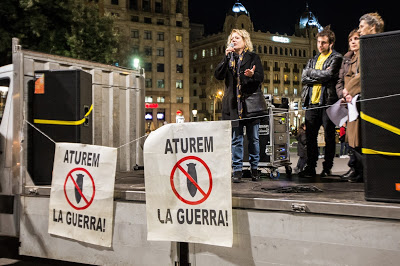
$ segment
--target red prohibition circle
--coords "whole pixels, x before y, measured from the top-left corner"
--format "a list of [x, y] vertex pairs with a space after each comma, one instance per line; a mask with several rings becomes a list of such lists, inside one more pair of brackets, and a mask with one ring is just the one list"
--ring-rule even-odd
[[[208, 198], [211, 193], [212, 189], [212, 175], [210, 170], [206, 163], [201, 159], [199, 157], [193, 156], [188, 156], [181, 159], [176, 163], [171, 172], [170, 179], [171, 188], [178, 199], [187, 204], [193, 205], [197, 205], [203, 202]], [[199, 161], [206, 169], [208, 173], [210, 185], [208, 190], [206, 194], [205, 194], [203, 198], [197, 201], [190, 201], [183, 198], [177, 191], [174, 184], [174, 175], [176, 171], [176, 170], [180, 165], [183, 162], [187, 160], [192, 160], [190, 159], [194, 160]]]
[[[95, 194], [95, 184], [93, 178], [89, 172], [86, 169], [82, 168], [75, 168], [70, 171], [67, 176], [64, 185], [64, 192], [66, 199], [71, 206], [72, 207], [77, 210], [81, 210], [85, 209], [89, 207], [93, 201]], [[74, 181], [72, 181], [74, 184], [74, 186], [77, 186], [74, 180], [73, 180], [72, 173], [75, 171], [82, 171], [86, 173], [90, 178], [92, 182], [93, 188], [93, 194], [90, 200], [91, 201], [87, 201], [85, 197], [81, 193], [82, 198], [84, 198], [87, 204], [85, 206], [81, 207], [76, 207], [69, 199], [66, 190], [66, 184], [69, 178], [70, 178]]]

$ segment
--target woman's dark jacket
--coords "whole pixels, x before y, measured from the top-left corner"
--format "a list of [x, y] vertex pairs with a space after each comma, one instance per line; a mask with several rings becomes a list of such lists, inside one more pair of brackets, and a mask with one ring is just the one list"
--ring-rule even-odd
[[298, 141], [297, 148], [297, 153], [299, 157], [307, 157], [306, 139], [306, 132], [301, 128], [300, 127], [298, 133], [296, 136], [296, 140]]
[[[216, 67], [214, 75], [216, 79], [221, 80], [225, 80], [225, 88], [224, 95], [222, 101], [222, 120], [236, 120], [239, 118], [238, 113], [237, 95], [236, 90], [237, 80], [237, 76], [229, 66], [229, 59], [226, 55], [221, 62]], [[244, 56], [240, 68], [240, 80], [243, 94], [251, 94], [261, 89], [261, 85], [264, 79], [264, 73], [260, 58], [257, 54], [248, 51]], [[255, 66], [254, 74], [251, 78], [244, 75], [244, 71], [247, 69], [252, 69], [253, 66]], [[243, 118], [246, 118], [246, 108], [244, 105], [244, 111]]]
[[341, 54], [333, 50], [330, 56], [326, 60], [323, 65], [322, 70], [314, 69], [320, 54], [318, 54], [313, 58], [308, 61], [306, 68], [304, 68], [302, 75], [302, 83], [305, 84], [302, 91], [302, 99], [304, 103], [304, 106], [308, 106], [310, 104], [310, 100], [312, 92], [313, 84], [322, 84], [320, 101], [318, 105], [328, 105], [333, 104], [338, 101], [338, 97], [336, 91], [336, 86], [338, 78], [339, 71], [342, 63], [343, 58]]

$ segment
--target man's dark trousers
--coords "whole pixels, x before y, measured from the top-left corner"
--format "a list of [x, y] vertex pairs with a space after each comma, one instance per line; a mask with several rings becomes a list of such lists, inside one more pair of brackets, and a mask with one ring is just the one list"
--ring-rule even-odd
[[323, 165], [323, 169], [327, 170], [331, 169], [333, 165], [333, 161], [335, 154], [336, 147], [335, 138], [335, 126], [328, 116], [326, 112], [326, 107], [321, 107], [318, 105], [313, 105], [311, 104], [306, 111], [305, 117], [306, 125], [307, 152], [307, 165], [312, 168], [316, 168], [318, 157], [318, 146], [317, 139], [319, 130], [322, 124], [324, 128], [325, 138], [326, 147], [325, 145], [325, 153]]

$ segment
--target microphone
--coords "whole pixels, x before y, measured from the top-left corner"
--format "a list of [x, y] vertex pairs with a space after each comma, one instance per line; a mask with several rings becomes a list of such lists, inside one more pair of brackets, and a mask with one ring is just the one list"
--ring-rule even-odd
[[[231, 59], [232, 55], [232, 53], [231, 51], [228, 55], [228, 59]], [[235, 44], [231, 43], [230, 42], [229, 47], [233, 47], [232, 48], [235, 46], [233, 45]]]

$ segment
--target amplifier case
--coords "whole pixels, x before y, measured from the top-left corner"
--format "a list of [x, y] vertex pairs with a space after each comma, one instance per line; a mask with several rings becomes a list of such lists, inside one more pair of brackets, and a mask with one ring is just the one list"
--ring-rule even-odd
[[[29, 89], [29, 114], [30, 120], [37, 128], [56, 142], [66, 142], [92, 144], [92, 130], [93, 120], [91, 119], [92, 113], [82, 125], [59, 125], [34, 123], [34, 119], [56, 120], [67, 121], [78, 121], [84, 118], [92, 103], [92, 75], [81, 70], [59, 70], [55, 71], [35, 71], [35, 84], [38, 78], [42, 78], [44, 87], [40, 89], [32, 83]], [[29, 128], [28, 151], [28, 169], [35, 184], [38, 185], [50, 185], [51, 183], [55, 148], [55, 144], [42, 134], [35, 129]]]
[[[397, 128], [400, 128], [400, 120], [398, 116], [400, 113], [400, 96], [387, 97], [391, 95], [399, 94], [400, 90], [400, 31], [384, 33], [364, 36], [360, 37], [361, 83], [362, 93], [361, 110], [364, 114]], [[372, 201], [400, 202], [400, 191], [395, 190], [400, 187], [400, 156], [392, 156], [377, 154], [364, 154], [363, 159], [365, 190], [365, 199]], [[362, 148], [383, 152], [400, 153], [400, 136], [379, 126], [361, 119], [361, 128]]]

